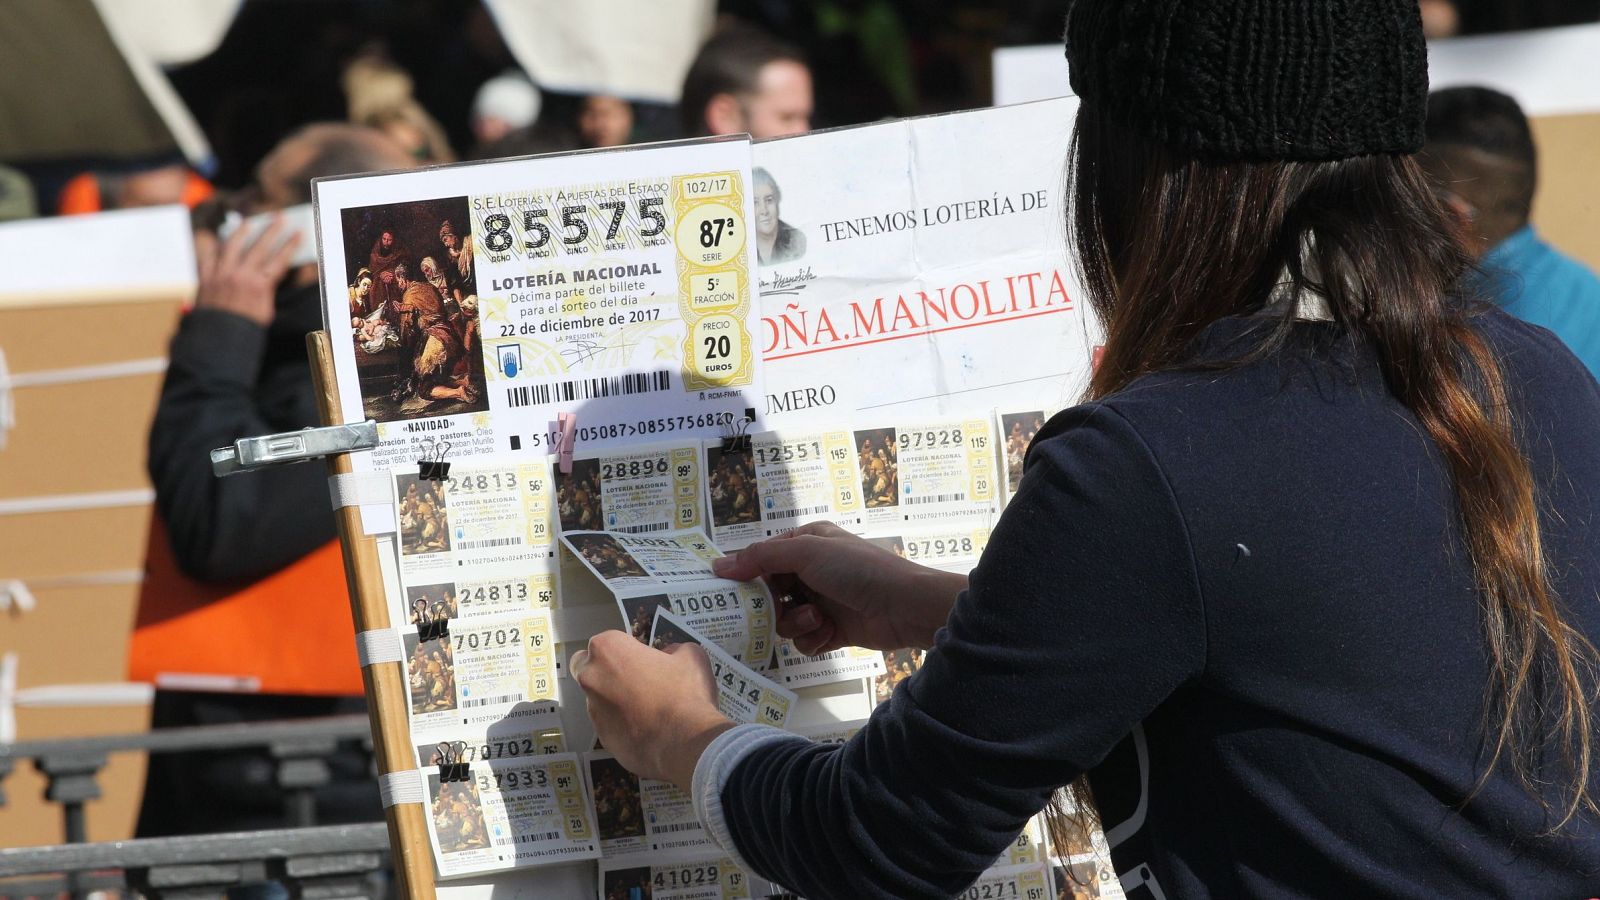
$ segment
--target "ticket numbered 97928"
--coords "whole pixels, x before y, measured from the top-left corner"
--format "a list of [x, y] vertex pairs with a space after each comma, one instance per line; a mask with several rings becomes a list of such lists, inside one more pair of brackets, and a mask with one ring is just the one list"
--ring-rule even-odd
[[739, 137], [676, 142], [587, 153], [469, 163], [412, 171], [318, 179], [314, 184], [325, 314], [342, 411], [347, 421], [377, 420], [381, 445], [356, 459], [358, 472], [414, 465], [427, 439], [449, 444], [451, 460], [513, 452], [551, 453], [558, 412], [578, 412], [578, 445], [603, 448], [678, 438], [712, 438], [763, 405], [759, 394], [760, 353], [753, 337], [755, 263], [749, 140]]

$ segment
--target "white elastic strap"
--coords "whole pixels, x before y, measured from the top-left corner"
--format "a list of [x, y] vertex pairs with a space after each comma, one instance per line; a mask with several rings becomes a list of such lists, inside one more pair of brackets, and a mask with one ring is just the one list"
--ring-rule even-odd
[[153, 489], [135, 489], [131, 490], [49, 495], [0, 500], [0, 515], [12, 515], [143, 506], [153, 503], [155, 495]]
[[10, 744], [16, 741], [15, 699], [17, 678], [18, 659], [16, 652], [7, 652], [0, 656], [0, 745]]
[[35, 371], [12, 375], [6, 367], [3, 352], [0, 352], [0, 450], [5, 449], [7, 433], [15, 427], [15, 408], [13, 390], [19, 388], [40, 387], [128, 377], [165, 372], [169, 361], [163, 357], [144, 358], [104, 364]]
[[393, 505], [393, 497], [390, 476], [380, 472], [342, 473], [329, 476], [329, 485], [333, 509], [338, 510], [349, 506]]
[[31, 578], [28, 583], [20, 579], [0, 579], [0, 612], [9, 611], [20, 613], [32, 611], [36, 605], [34, 591], [76, 587], [128, 584], [138, 584], [143, 582], [146, 573], [138, 569], [125, 569]]
[[364, 667], [376, 664], [401, 662], [404, 658], [402, 639], [399, 630], [391, 628], [383, 628], [356, 633], [359, 666]]
[[16, 613], [31, 612], [35, 607], [37, 602], [26, 584], [18, 579], [0, 580], [0, 611], [12, 611]]
[[161, 356], [94, 365], [33, 371], [9, 376], [9, 385], [14, 388], [50, 386], [129, 377], [165, 372], [169, 361]]
[[28, 586], [35, 591], [40, 591], [63, 588], [131, 584], [141, 584], [145, 579], [145, 572], [141, 569], [120, 569], [94, 572], [76, 573], [28, 578]]
[[0, 450], [5, 449], [8, 432], [15, 426], [15, 409], [12, 394], [12, 379], [7, 368], [3, 349], [0, 349]]
[[420, 770], [412, 769], [380, 774], [378, 781], [381, 803], [385, 809], [398, 804], [422, 804], [426, 802], [425, 783]]

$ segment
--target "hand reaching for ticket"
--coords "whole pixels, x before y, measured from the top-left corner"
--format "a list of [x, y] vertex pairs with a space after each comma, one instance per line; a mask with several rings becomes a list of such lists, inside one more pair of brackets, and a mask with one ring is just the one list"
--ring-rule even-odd
[[585, 692], [589, 714], [601, 742], [626, 769], [641, 777], [669, 781], [689, 792], [696, 762], [714, 738], [734, 725], [717, 708], [715, 687], [705, 651], [695, 644], [674, 644], [662, 652], [621, 631], [606, 631], [592, 637], [586, 650], [575, 653], [570, 663], [574, 677]]
[[779, 635], [791, 639], [802, 653], [814, 655], [849, 646], [888, 650], [909, 647], [931, 647], [935, 633], [945, 622], [958, 594], [967, 587], [967, 577], [918, 565], [829, 523], [819, 522], [803, 526], [783, 536], [756, 544], [713, 562], [717, 576], [742, 581], [765, 577], [775, 596], [791, 595], [805, 602], [784, 604], [776, 625]]

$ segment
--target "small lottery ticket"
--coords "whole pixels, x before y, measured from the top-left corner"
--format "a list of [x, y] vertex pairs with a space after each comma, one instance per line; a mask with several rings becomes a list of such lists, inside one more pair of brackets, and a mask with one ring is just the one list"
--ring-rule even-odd
[[797, 699], [796, 695], [736, 660], [714, 643], [698, 634], [683, 620], [663, 609], [657, 609], [651, 633], [651, 644], [660, 647], [678, 643], [698, 643], [707, 651], [718, 692], [718, 706], [722, 713], [738, 723], [758, 723], [782, 728]]
[[595, 805], [603, 855], [608, 858], [640, 853], [692, 849], [706, 851], [717, 850], [697, 818], [692, 797], [669, 782], [639, 777], [628, 771], [607, 751], [584, 754], [585, 772]]
[[[453, 466], [449, 477], [438, 481], [423, 478], [416, 471], [394, 475], [401, 583], [406, 586], [430, 585], [459, 578], [463, 572], [489, 566], [512, 567], [530, 579], [534, 593], [554, 588], [556, 537], [551, 468], [546, 458], [512, 464], [472, 468]], [[482, 605], [497, 606], [494, 600]]]
[[672, 445], [645, 446], [621, 449], [601, 455], [575, 456], [570, 473], [554, 472], [556, 502], [560, 526], [563, 531], [588, 531], [599, 530], [636, 534], [701, 528], [704, 522], [701, 443], [697, 442]]
[[711, 568], [711, 562], [722, 554], [700, 531], [681, 531], [652, 536], [632, 535], [610, 532], [567, 532], [560, 538], [582, 564], [612, 591], [632, 591], [639, 588], [656, 588], [719, 581]]
[[429, 808], [428, 825], [440, 875], [447, 877], [472, 873], [597, 858], [600, 854], [593, 807], [584, 789], [578, 757], [569, 753], [453, 765], [423, 770], [427, 779]]
[[[432, 622], [402, 632], [413, 733], [434, 733], [460, 726], [472, 727], [502, 720], [510, 710], [522, 704], [556, 700], [554, 639], [550, 614], [543, 610], [531, 610], [525, 613], [444, 623]], [[447, 631], [440, 635], [440, 625], [446, 625]]]
[[646, 858], [602, 859], [599, 868], [598, 900], [751, 900], [758, 897], [766, 897], [773, 888], [761, 879], [741, 869], [722, 850], [697, 854], [657, 854]]

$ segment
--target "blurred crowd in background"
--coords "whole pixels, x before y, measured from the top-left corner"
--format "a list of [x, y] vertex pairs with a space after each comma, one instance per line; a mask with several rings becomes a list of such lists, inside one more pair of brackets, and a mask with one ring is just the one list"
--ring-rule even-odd
[[[19, 171], [0, 176], [0, 219], [176, 202], [195, 205], [214, 192], [250, 190], [262, 160], [287, 135], [307, 123], [337, 121], [379, 128], [421, 164], [501, 157], [745, 130], [761, 137], [990, 104], [989, 60], [994, 47], [1058, 42], [1065, 3], [1054, 0], [719, 0], [716, 30], [685, 82], [683, 102], [676, 108], [600, 95], [580, 96], [543, 90], [519, 70], [489, 11], [476, 0], [259, 0], [243, 4], [219, 48], [204, 58], [168, 70], [168, 76], [209, 140], [215, 156], [205, 171], [196, 171], [179, 158], [120, 160], [75, 159], [15, 165]], [[1434, 38], [1600, 21], [1600, 0], [1420, 0], [1425, 24]], [[705, 105], [716, 95], [730, 93], [739, 103], [731, 110]]]

